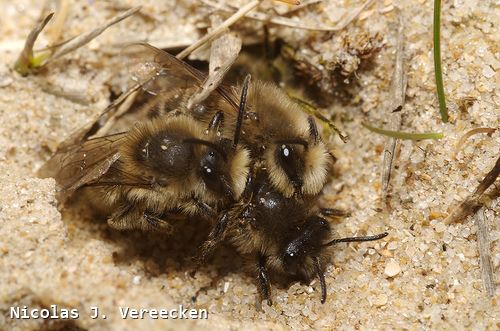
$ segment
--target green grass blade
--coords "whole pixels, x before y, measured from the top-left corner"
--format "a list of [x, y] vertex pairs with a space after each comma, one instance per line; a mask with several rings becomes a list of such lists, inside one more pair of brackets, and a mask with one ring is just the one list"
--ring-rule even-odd
[[433, 28], [434, 50], [434, 55], [435, 77], [437, 91], [439, 103], [441, 118], [444, 123], [448, 122], [448, 115], [444, 91], [444, 87], [442, 75], [441, 61], [440, 40], [440, 24], [441, 0], [434, 0], [434, 17]]
[[373, 132], [391, 137], [400, 139], [409, 140], [413, 140], [436, 139], [440, 139], [444, 137], [443, 133], [437, 133], [433, 132], [427, 133], [412, 133], [397, 131], [392, 131], [374, 127], [366, 123], [362, 123], [363, 126]]

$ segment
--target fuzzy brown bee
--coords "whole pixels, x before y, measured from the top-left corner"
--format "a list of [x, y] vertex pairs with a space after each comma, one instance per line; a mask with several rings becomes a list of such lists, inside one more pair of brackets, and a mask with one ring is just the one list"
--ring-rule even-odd
[[319, 277], [321, 288], [321, 302], [325, 303], [327, 295], [326, 283], [323, 272], [323, 268], [328, 259], [329, 252], [328, 247], [341, 242], [369, 241], [377, 240], [387, 236], [387, 232], [372, 236], [352, 237], [337, 239], [331, 239], [331, 228], [325, 217], [344, 216], [343, 212], [334, 209], [318, 207], [317, 197], [288, 198], [278, 191], [269, 183], [267, 175], [263, 169], [257, 169], [256, 174], [251, 176], [241, 200], [230, 209], [222, 214], [202, 248], [202, 260], [206, 259], [214, 250], [220, 241], [225, 239], [232, 243], [240, 253], [255, 258], [257, 269], [259, 290], [263, 298], [267, 300], [268, 304], [272, 304], [269, 276], [269, 270], [308, 281], [315, 277]]
[[184, 115], [159, 117], [149, 121], [140, 122], [128, 131], [107, 136], [90, 139], [78, 145], [69, 147], [55, 155], [40, 171], [42, 176], [54, 176], [61, 189], [63, 194], [68, 195], [78, 189], [84, 189], [93, 202], [104, 211], [113, 211], [107, 223], [116, 229], [152, 229], [168, 231], [172, 228], [167, 220], [192, 216], [205, 216], [215, 218], [219, 210], [225, 206], [238, 200], [244, 189], [249, 167], [249, 152], [237, 144], [240, 131], [236, 132], [233, 140], [221, 137], [218, 131], [222, 117], [217, 115], [207, 129], [190, 117]]
[[[310, 279], [315, 276], [319, 277], [322, 290], [321, 302], [325, 302], [327, 293], [323, 269], [328, 253], [327, 247], [339, 242], [376, 240], [385, 237], [387, 233], [371, 236], [346, 238], [330, 240], [331, 232], [329, 224], [322, 216], [335, 214], [335, 210], [317, 207], [317, 199], [326, 182], [333, 158], [320, 136], [314, 118], [308, 115], [280, 89], [274, 85], [257, 81], [249, 84], [246, 100], [242, 99], [240, 104], [246, 106], [242, 130], [242, 142], [250, 149], [254, 175], [250, 175], [244, 192], [240, 200], [222, 213], [201, 249], [200, 263], [204, 261], [214, 250], [219, 242], [225, 239], [231, 242], [241, 254], [253, 256], [257, 263], [259, 286], [262, 296], [271, 304], [270, 284], [268, 274], [270, 270], [305, 279]], [[150, 101], [151, 117], [164, 116], [174, 109], [184, 109], [190, 116], [203, 123], [208, 123], [214, 112], [222, 112], [226, 118], [234, 118], [238, 96], [242, 87], [220, 87], [197, 107], [189, 108], [189, 95], [197, 89], [189, 87], [184, 94], [169, 85], [173, 75], [176, 82], [190, 82], [196, 86], [202, 83], [205, 77], [198, 71], [165, 52], [145, 44], [133, 46], [141, 49], [148, 59], [146, 67], [155, 69], [152, 75], [146, 76], [148, 88], [156, 96]]]
[[[328, 178], [328, 174], [333, 158], [325, 144], [320, 137], [314, 118], [308, 115], [280, 89], [274, 85], [257, 81], [249, 84], [241, 138], [244, 144], [250, 148], [252, 161], [259, 163], [259, 167], [266, 168], [270, 183], [287, 198], [296, 195], [317, 195], [322, 189]], [[142, 68], [148, 68], [147, 73], [134, 74], [135, 80], [143, 84], [154, 96], [150, 102], [153, 117], [158, 116], [176, 109], [184, 109], [190, 116], [203, 123], [209, 123], [216, 112], [222, 112], [229, 123], [237, 123], [234, 119], [237, 114], [238, 102], [242, 87], [234, 86], [230, 88], [221, 85], [203, 102], [189, 109], [189, 97], [204, 80], [205, 76], [194, 68], [163, 51], [146, 44], [137, 44], [132, 46], [138, 57]], [[234, 128], [228, 127], [229, 135]], [[183, 91], [178, 86], [187, 86]]]
[[336, 210], [318, 208], [318, 198], [328, 178], [328, 171], [333, 159], [319, 133], [314, 119], [306, 114], [276, 86], [260, 82], [250, 83], [248, 75], [241, 87], [220, 86], [203, 101], [190, 107], [190, 97], [205, 80], [203, 74], [167, 53], [145, 44], [133, 46], [141, 51], [141, 63], [148, 71], [134, 77], [141, 87], [154, 95], [141, 109], [139, 117], [148, 118], [127, 132], [89, 140], [75, 147], [63, 150], [44, 169], [49, 169], [61, 162], [62, 169], [53, 174], [67, 193], [85, 187], [113, 213], [108, 223], [115, 228], [170, 229], [168, 221], [177, 215], [197, 217], [208, 215], [215, 223], [206, 242], [201, 247], [199, 262], [205, 261], [224, 238], [232, 243], [241, 254], [253, 256], [257, 262], [259, 288], [263, 296], [271, 303], [270, 284], [267, 270], [305, 278], [319, 277], [322, 290], [322, 302], [326, 301], [326, 286], [322, 270], [328, 255], [328, 247], [338, 242], [375, 240], [384, 237], [386, 233], [374, 236], [331, 239], [331, 229], [324, 217], [334, 215]]

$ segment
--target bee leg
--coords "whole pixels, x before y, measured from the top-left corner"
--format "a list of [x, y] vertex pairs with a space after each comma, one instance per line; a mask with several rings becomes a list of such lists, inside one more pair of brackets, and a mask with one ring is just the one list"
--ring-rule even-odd
[[320, 214], [325, 217], [344, 217], [349, 215], [349, 212], [340, 209], [330, 208], [320, 208]]
[[223, 130], [224, 120], [224, 114], [222, 111], [218, 111], [213, 117], [209, 124], [207, 131], [212, 132], [210, 131], [216, 130], [217, 133], [219, 133]]
[[249, 171], [244, 190], [243, 191], [241, 195], [241, 200], [246, 201], [250, 200], [253, 192], [252, 190], [253, 188], [253, 183], [255, 179], [255, 175], [253, 172], [253, 163], [250, 167], [250, 171]]
[[150, 214], [146, 211], [141, 211], [129, 204], [125, 204], [110, 216], [107, 222], [110, 227], [119, 230], [134, 230], [138, 229], [143, 230], [151, 230], [164, 232], [168, 233], [172, 232], [172, 226], [166, 221]]
[[271, 288], [267, 270], [266, 265], [266, 260], [264, 256], [259, 254], [258, 259], [258, 281], [259, 293], [260, 291], [262, 297], [266, 300], [268, 305], [270, 306], [272, 305], [271, 292]]
[[133, 208], [133, 206], [127, 203], [125, 203], [120, 205], [112, 215], [108, 218], [107, 222], [110, 227], [119, 230], [127, 230], [140, 228], [138, 224], [137, 220], [141, 218], [140, 214], [137, 210]]
[[149, 230], [160, 231], [166, 233], [171, 233], [173, 230], [173, 226], [166, 221], [162, 219], [152, 215], [147, 212], [144, 212], [142, 217], [143, 219], [147, 224], [147, 226], [144, 226]]
[[194, 196], [191, 197], [191, 198], [195, 205], [197, 209], [196, 213], [201, 216], [207, 218], [211, 220], [215, 219], [217, 217], [217, 213], [214, 208], [209, 205], [206, 203], [199, 200]]
[[323, 305], [326, 301], [327, 295], [327, 291], [325, 277], [320, 264], [318, 257], [314, 257], [313, 260], [316, 273], [320, 281], [321, 291], [321, 302]]
[[309, 132], [311, 137], [313, 137], [314, 141], [317, 142], [320, 140], [320, 137], [318, 129], [315, 121], [313, 117], [312, 116], [308, 116]]
[[208, 236], [208, 239], [202, 244], [201, 249], [201, 254], [198, 260], [198, 264], [204, 263], [207, 259], [213, 252], [219, 243], [223, 238], [226, 229], [229, 222], [229, 212], [224, 212], [221, 217], [217, 221], [214, 227]]

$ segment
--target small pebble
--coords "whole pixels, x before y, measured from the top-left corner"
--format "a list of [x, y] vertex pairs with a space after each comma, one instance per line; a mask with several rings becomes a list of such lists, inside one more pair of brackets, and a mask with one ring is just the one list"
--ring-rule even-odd
[[436, 224], [435, 228], [436, 232], [441, 233], [445, 231], [446, 229], [446, 225], [442, 222], [440, 222]]
[[401, 269], [400, 265], [396, 262], [396, 261], [392, 260], [388, 262], [385, 268], [385, 269], [384, 273], [389, 277], [393, 277], [400, 273]]
[[388, 301], [388, 298], [386, 294], [381, 294], [381, 295], [377, 297], [373, 303], [374, 303], [374, 305], [378, 307], [386, 305]]

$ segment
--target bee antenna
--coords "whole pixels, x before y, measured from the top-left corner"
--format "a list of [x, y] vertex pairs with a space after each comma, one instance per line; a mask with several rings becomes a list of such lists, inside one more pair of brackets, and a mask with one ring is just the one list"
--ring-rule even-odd
[[227, 161], [227, 156], [225, 152], [217, 145], [211, 142], [205, 140], [194, 138], [190, 138], [183, 140], [183, 142], [191, 144], [195, 144], [207, 146], [213, 149], [224, 158], [225, 161]]
[[233, 149], [235, 149], [238, 144], [241, 133], [242, 123], [244, 115], [244, 113], [246, 105], [248, 89], [251, 78], [251, 74], [247, 74], [244, 81], [242, 89], [239, 107], [238, 114], [233, 142]]
[[320, 263], [318, 257], [313, 257], [315, 267], [317, 276], [318, 276], [320, 282], [321, 292], [321, 302], [323, 305], [326, 301], [327, 295], [326, 281], [325, 280], [324, 274], [321, 270]]
[[372, 241], [384, 238], [388, 235], [388, 232], [384, 232], [379, 234], [370, 236], [350, 237], [335, 239], [327, 243], [322, 245], [323, 247], [327, 246], [331, 246], [342, 242], [357, 242]]

